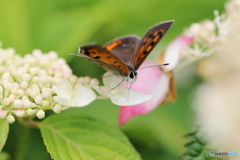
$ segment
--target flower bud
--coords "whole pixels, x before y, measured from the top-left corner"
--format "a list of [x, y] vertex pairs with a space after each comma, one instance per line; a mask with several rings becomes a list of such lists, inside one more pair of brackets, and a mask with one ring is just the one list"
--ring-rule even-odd
[[50, 59], [52, 60], [57, 59], [58, 56], [56, 52], [52, 51], [51, 50], [48, 54]]
[[98, 80], [94, 78], [95, 79], [91, 79], [90, 84], [92, 86], [99, 85], [99, 81]]
[[39, 67], [31, 67], [29, 70], [30, 74], [33, 75], [37, 74], [39, 70]]
[[14, 107], [17, 108], [21, 108], [23, 104], [22, 100], [18, 99], [14, 101]]
[[34, 100], [36, 104], [41, 104], [43, 100], [43, 99], [41, 95], [39, 95], [35, 97]]
[[84, 77], [84, 81], [83, 79], [84, 83], [83, 81], [84, 85], [88, 85], [91, 79], [89, 76]]
[[3, 99], [3, 106], [6, 106], [10, 104], [11, 102], [11, 100], [7, 97]]
[[30, 93], [30, 95], [33, 99], [34, 98], [40, 94], [40, 91], [38, 87], [34, 87], [34, 89], [33, 87]]
[[48, 76], [44, 75], [39, 77], [39, 82], [43, 83], [47, 83], [48, 81]]
[[4, 74], [3, 72], [2, 79], [11, 79], [11, 76], [9, 72], [5, 72]]
[[23, 107], [26, 108], [30, 108], [31, 106], [31, 102], [30, 101], [26, 99], [27, 100], [23, 100]]
[[7, 111], [1, 110], [0, 111], [0, 119], [2, 119], [6, 117], [7, 113]]
[[25, 95], [25, 91], [22, 89], [18, 89], [17, 91], [17, 95], [21, 96], [21, 97]]
[[5, 89], [7, 90], [11, 90], [13, 88], [13, 84], [11, 83], [8, 83], [4, 84]]
[[15, 114], [17, 115], [15, 116], [22, 117], [23, 117], [25, 113], [24, 110], [17, 110]]
[[62, 109], [62, 107], [61, 106], [57, 104], [56, 106], [55, 104], [53, 111], [56, 113], [61, 113]]
[[12, 88], [11, 90], [11, 94], [17, 95], [18, 94], [18, 90], [16, 88]]
[[20, 84], [20, 86], [22, 89], [26, 89], [28, 87], [28, 83], [26, 81], [22, 81]]
[[10, 101], [12, 102], [16, 100], [16, 95], [15, 94], [11, 94], [9, 97]]
[[7, 116], [7, 120], [11, 125], [14, 121], [15, 123], [15, 119], [14, 116], [10, 115]]
[[36, 115], [39, 119], [43, 119], [45, 116], [45, 112], [43, 110], [39, 110]]
[[77, 76], [71, 76], [70, 78], [70, 82], [74, 84], [75, 83], [76, 83], [78, 79]]
[[46, 99], [51, 97], [51, 93], [48, 91], [43, 91], [42, 93], [42, 97]]
[[3, 92], [3, 88], [4, 87], [0, 86], [0, 94], [4, 93]]
[[25, 72], [22, 76], [22, 80], [26, 81], [27, 83], [29, 81], [31, 77], [30, 74], [26, 73]]
[[32, 115], [36, 113], [37, 111], [38, 110], [34, 109], [29, 108], [27, 111], [27, 115], [31, 116]]
[[45, 100], [43, 100], [42, 103], [42, 107], [48, 107], [50, 105], [49, 101]]

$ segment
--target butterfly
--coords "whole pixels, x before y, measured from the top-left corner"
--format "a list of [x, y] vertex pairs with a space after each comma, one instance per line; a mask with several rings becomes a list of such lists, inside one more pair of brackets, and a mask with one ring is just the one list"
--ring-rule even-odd
[[140, 39], [139, 37], [131, 35], [132, 36], [125, 36], [114, 40], [104, 46], [94, 44], [84, 45], [79, 47], [79, 54], [73, 54], [73, 55], [86, 59], [95, 63], [99, 65], [105, 69], [112, 72], [114, 76], [115, 75], [119, 75], [123, 77], [123, 80], [133, 83], [137, 78], [137, 71], [146, 58], [158, 43], [172, 25], [174, 21], [167, 21], [155, 25], [149, 29], [144, 36]]

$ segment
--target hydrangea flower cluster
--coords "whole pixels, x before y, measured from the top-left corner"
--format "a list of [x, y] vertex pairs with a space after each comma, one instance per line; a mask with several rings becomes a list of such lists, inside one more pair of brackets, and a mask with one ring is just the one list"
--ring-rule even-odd
[[198, 66], [198, 73], [205, 81], [205, 83], [201, 84], [197, 89], [196, 95], [194, 101], [194, 108], [197, 114], [198, 122], [201, 126], [201, 130], [205, 135], [207, 139], [210, 146], [218, 151], [240, 152], [240, 141], [239, 136], [240, 130], [239, 126], [240, 120], [239, 114], [240, 110], [240, 101], [239, 97], [240, 93], [240, 87], [239, 83], [240, 79], [240, 66], [239, 62], [240, 56], [239, 52], [240, 36], [240, 21], [239, 17], [240, 13], [240, 0], [230, 0], [226, 5], [226, 13], [219, 17], [224, 17], [228, 22], [228, 34], [224, 37], [226, 41], [217, 48], [217, 53], [206, 59], [200, 62]]
[[218, 11], [214, 11], [215, 16], [214, 20], [205, 20], [199, 23], [194, 23], [189, 27], [185, 29], [183, 33], [170, 43], [164, 52], [164, 56], [166, 60], [164, 62], [167, 60], [170, 65], [165, 67], [165, 69], [170, 69], [176, 66], [176, 71], [178, 71], [185, 67], [185, 66], [202, 59], [213, 54], [214, 52], [218, 52], [219, 47], [227, 41], [227, 36], [231, 31], [230, 29], [235, 22], [238, 17], [239, 13], [239, 8], [240, 4], [239, 0], [230, 0], [226, 5], [226, 12], [220, 15]]
[[[57, 53], [52, 51], [44, 55], [40, 50], [34, 50], [33, 52], [22, 57], [17, 54], [13, 48], [4, 49], [0, 48], [0, 78], [1, 76], [0, 85], [0, 118], [6, 118], [9, 123], [14, 123], [15, 118], [34, 117], [36, 116], [40, 119], [45, 118], [45, 110], [52, 110], [56, 113], [60, 113], [61, 111], [69, 108], [70, 107], [81, 107], [86, 106], [96, 99], [110, 99], [115, 105], [127, 105], [125, 106], [139, 104], [152, 98], [149, 95], [134, 91], [129, 88], [125, 88], [121, 85], [112, 91], [111, 86], [118, 86], [119, 77], [113, 76], [104, 76], [103, 79], [104, 86], [98, 86], [99, 82], [97, 79], [92, 79], [89, 77], [82, 77], [78, 78], [77, 76], [73, 75], [72, 71], [64, 59], [58, 57]], [[96, 91], [99, 95], [97, 97]]]
[[[0, 89], [0, 118], [6, 118], [9, 123], [13, 123], [16, 117], [27, 117], [36, 116], [40, 119], [45, 118], [45, 110], [52, 109], [55, 113], [59, 113], [63, 110], [71, 106], [84, 106], [96, 99], [96, 95], [91, 89], [93, 85], [98, 85], [98, 80], [87, 77], [83, 77], [79, 78], [72, 74], [72, 71], [66, 63], [64, 59], [58, 57], [57, 53], [52, 51], [44, 55], [40, 50], [34, 50], [33, 52], [22, 57], [17, 54], [13, 48], [4, 49], [0, 48]], [[64, 87], [64, 92], [60, 89]], [[60, 99], [64, 94], [64, 98]]]

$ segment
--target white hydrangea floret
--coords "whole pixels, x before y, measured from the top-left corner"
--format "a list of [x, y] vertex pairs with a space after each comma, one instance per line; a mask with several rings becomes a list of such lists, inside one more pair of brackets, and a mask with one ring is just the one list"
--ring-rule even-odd
[[67, 106], [70, 107], [70, 106], [75, 107], [81, 107], [85, 106], [89, 104], [96, 99], [96, 95], [93, 91], [93, 90], [88, 87], [78, 84], [73, 88], [73, 87], [69, 81], [65, 79], [62, 79], [59, 84], [56, 86], [55, 91], [57, 95], [58, 96], [53, 97], [54, 101], [61, 105]]
[[129, 106], [139, 104], [151, 99], [151, 95], [144, 94], [139, 92], [137, 92], [129, 88], [124, 88], [123, 85], [124, 83], [121, 82], [121, 78], [118, 76], [116, 76], [112, 73], [108, 71], [103, 76], [103, 80], [104, 86], [95, 86], [94, 89], [101, 95], [111, 99], [112, 103], [122, 106]]

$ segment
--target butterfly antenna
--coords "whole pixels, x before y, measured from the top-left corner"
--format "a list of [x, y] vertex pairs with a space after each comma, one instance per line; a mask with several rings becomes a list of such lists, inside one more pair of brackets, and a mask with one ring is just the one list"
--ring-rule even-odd
[[163, 63], [165, 64], [156, 65], [148, 66], [137, 69], [139, 70], [153, 67], [159, 67], [169, 65], [169, 63]]
[[113, 90], [118, 87], [121, 86], [119, 85], [123, 83], [122, 82], [125, 80], [123, 79], [119, 84], [114, 87], [110, 89]]

